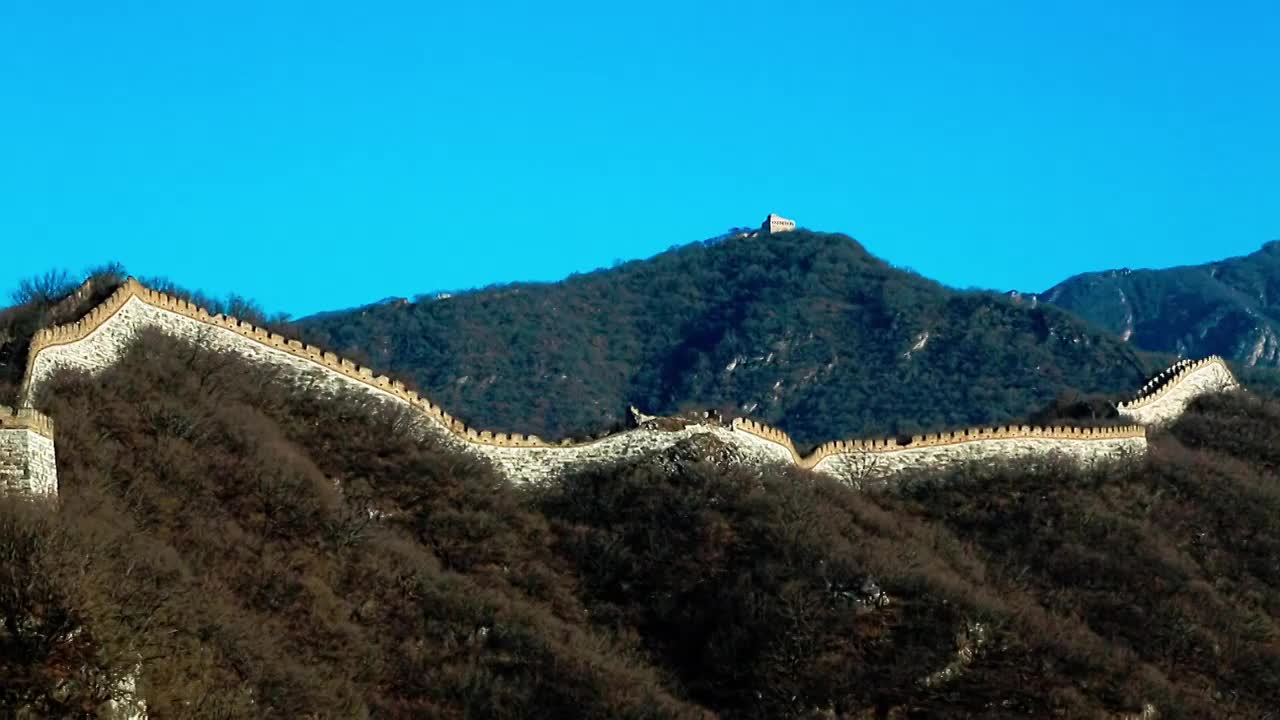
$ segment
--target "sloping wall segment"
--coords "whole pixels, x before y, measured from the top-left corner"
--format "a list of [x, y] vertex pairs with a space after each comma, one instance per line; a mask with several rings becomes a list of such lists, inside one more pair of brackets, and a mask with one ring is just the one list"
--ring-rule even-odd
[[1182, 360], [1159, 375], [1145, 386], [1134, 400], [1116, 406], [1122, 416], [1147, 426], [1167, 424], [1177, 418], [1194, 398], [1207, 393], [1228, 391], [1239, 387], [1239, 383], [1221, 357], [1212, 356], [1196, 361]]

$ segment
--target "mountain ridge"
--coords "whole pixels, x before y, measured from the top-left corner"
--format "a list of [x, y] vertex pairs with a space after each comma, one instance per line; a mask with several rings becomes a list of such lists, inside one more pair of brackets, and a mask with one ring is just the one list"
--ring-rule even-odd
[[[58, 422], [59, 502], [0, 498], [0, 549], [14, 559], [0, 604], [0, 677], [0, 707], [42, 708], [48, 716], [125, 699], [159, 716], [243, 718], [288, 714], [400, 717], [434, 716], [791, 718], [896, 716], [1259, 717], [1280, 685], [1275, 638], [1277, 517], [1274, 475], [1277, 405], [1250, 393], [1209, 393], [1153, 438], [1151, 452], [1097, 465], [978, 461], [916, 470], [881, 488], [774, 464], [750, 467], [720, 462], [714, 442], [575, 468], [558, 483], [519, 485], [443, 443], [418, 438], [393, 407], [323, 383], [298, 383], [264, 363], [263, 349], [319, 359], [369, 388], [396, 382], [281, 334], [128, 281], [76, 320], [35, 333], [28, 346], [32, 359], [82, 344], [87, 362], [29, 372], [43, 378], [38, 404]], [[971, 310], [961, 328], [1037, 318], [1046, 326], [1039, 342], [1096, 351], [1098, 339], [1057, 309], [1011, 314], [1009, 302], [971, 295], [947, 300]], [[1182, 362], [1151, 379], [1128, 406], [1154, 407], [1220, 361]], [[246, 353], [226, 352], [214, 334], [165, 335], [179, 326], [130, 314], [144, 306], [248, 341]], [[906, 347], [908, 367], [955, 334], [941, 332]], [[72, 305], [81, 308], [108, 288], [85, 285]]]
[[[984, 456], [1065, 454], [1087, 463], [1100, 457], [1146, 449], [1145, 431], [1137, 426], [1096, 428], [1001, 426], [915, 436], [899, 444], [896, 439], [831, 441], [802, 456], [787, 433], [738, 416], [725, 425], [716, 418], [704, 422], [681, 421], [671, 428], [670, 419], [645, 420], [635, 432], [607, 434], [585, 442], [549, 444], [536, 437], [474, 430], [401, 383], [323, 350], [229, 316], [213, 314], [185, 300], [150, 289], [130, 278], [76, 322], [40, 330], [32, 337], [19, 403], [26, 407], [37, 401], [48, 378], [67, 368], [97, 374], [111, 366], [144, 331], [178, 337], [231, 356], [242, 356], [277, 367], [280, 381], [331, 391], [337, 384], [367, 391], [380, 400], [390, 399], [417, 413], [440, 439], [487, 458], [513, 479], [536, 483], [585, 464], [650, 453], [672, 443], [682, 442], [687, 433], [714, 435], [747, 462], [764, 463], [780, 461], [838, 477], [852, 466], [889, 475], [913, 466], [942, 464]], [[1134, 408], [1131, 419], [1146, 426], [1177, 415], [1186, 401], [1205, 389], [1235, 385], [1235, 380], [1221, 362], [1211, 358], [1196, 364], [1172, 368], [1165, 374], [1175, 382], [1185, 380], [1191, 390], [1149, 409], [1140, 409], [1158, 399], [1144, 388], [1133, 402], [1112, 409]]]
[[[423, 390], [481, 426], [503, 427], [543, 437], [558, 437], [625, 422], [625, 408], [633, 405], [658, 414], [672, 414], [695, 407], [750, 414], [786, 430], [801, 443], [869, 434], [909, 435], [952, 426], [1009, 422], [1065, 392], [1124, 392], [1142, 383], [1160, 364], [1055, 307], [1023, 308], [993, 293], [957, 291], [877, 259], [848, 235], [801, 231], [680, 246], [659, 255], [553, 283], [509, 285], [474, 291], [440, 301], [370, 309], [296, 324], [304, 340], [365, 356], [374, 367], [412, 377]], [[888, 386], [897, 399], [886, 400]]]
[[1054, 304], [1116, 334], [1144, 351], [1172, 353], [1180, 356], [1219, 355], [1248, 367], [1280, 367], [1280, 240], [1271, 240], [1252, 253], [1199, 264], [1157, 269], [1116, 269], [1079, 274], [1061, 282], [1042, 293], [1020, 294], [1019, 300]]

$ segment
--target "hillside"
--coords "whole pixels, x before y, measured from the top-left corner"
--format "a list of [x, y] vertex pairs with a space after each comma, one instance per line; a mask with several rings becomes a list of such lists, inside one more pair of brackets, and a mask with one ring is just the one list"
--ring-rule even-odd
[[422, 391], [473, 425], [552, 438], [594, 432], [623, 422], [628, 404], [659, 415], [712, 407], [730, 415], [748, 415], [784, 429], [802, 443], [875, 434], [902, 434], [1016, 419], [1065, 391], [1129, 392], [1155, 369], [1129, 346], [1053, 307], [1022, 307], [994, 294], [958, 292], [884, 263], [845, 235], [799, 232], [683, 246], [651, 258], [549, 284], [521, 284], [489, 288], [424, 302], [384, 305], [303, 320], [296, 325], [304, 339], [369, 361], [374, 367], [414, 379]]
[[562, 717], [707, 718], [1127, 716], [1154, 706], [1163, 718], [1262, 717], [1280, 691], [1280, 572], [1271, 560], [1280, 550], [1280, 500], [1273, 474], [1280, 405], [1244, 395], [1200, 400], [1136, 465], [1026, 470], [989, 465], [905, 478], [895, 491], [862, 492], [799, 470], [714, 466], [703, 448], [677, 449], [663, 458], [592, 468], [541, 488], [516, 488], [473, 459], [421, 442], [396, 410], [347, 394], [323, 398], [281, 382], [270, 370], [146, 331], [119, 362], [94, 378], [66, 371], [49, 381], [37, 403], [57, 421], [61, 490], [56, 508], [14, 496], [0, 498], [0, 676], [0, 708], [46, 716], [77, 716], [100, 707], [124, 678], [135, 678], [154, 717]]
[[1280, 367], [1280, 259], [1280, 241], [1274, 241], [1252, 254], [1200, 265], [1154, 270], [1115, 270], [1077, 275], [1038, 295], [1026, 296], [1062, 307], [1125, 338], [1138, 348], [1187, 356], [1216, 354], [1249, 367]]

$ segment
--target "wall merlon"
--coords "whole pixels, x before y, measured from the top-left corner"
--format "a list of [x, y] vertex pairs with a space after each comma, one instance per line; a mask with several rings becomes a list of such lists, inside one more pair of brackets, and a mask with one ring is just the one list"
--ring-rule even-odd
[[42, 413], [30, 408], [11, 408], [7, 406], [0, 406], [0, 429], [15, 430], [31, 430], [51, 439], [54, 435], [54, 424], [52, 419]]
[[56, 458], [54, 448], [54, 423], [49, 417], [30, 408], [12, 408], [0, 405], [0, 469], [0, 493], [14, 492], [32, 495], [57, 495]]
[[1222, 357], [1214, 355], [1195, 361], [1184, 359], [1160, 374], [1131, 400], [1117, 405], [1122, 415], [1138, 420], [1144, 424], [1161, 424], [1177, 416], [1188, 402], [1201, 393], [1228, 390], [1239, 386]]

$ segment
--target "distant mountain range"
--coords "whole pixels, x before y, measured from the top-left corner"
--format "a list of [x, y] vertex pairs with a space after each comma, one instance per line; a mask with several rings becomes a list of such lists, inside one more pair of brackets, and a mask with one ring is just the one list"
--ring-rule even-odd
[[1201, 265], [1154, 270], [1120, 269], [1076, 275], [1041, 294], [1013, 294], [1016, 300], [1033, 305], [1042, 301], [1061, 307], [1121, 337], [1139, 349], [1196, 357], [1217, 354], [1247, 367], [1280, 367], [1280, 241], [1272, 241], [1250, 255], [1230, 258]]
[[779, 425], [802, 442], [880, 433], [908, 433], [1017, 419], [1068, 391], [1128, 392], [1164, 362], [1143, 355], [1117, 337], [1052, 306], [1014, 302], [995, 293], [960, 292], [884, 263], [848, 236], [803, 231], [727, 239], [683, 246], [650, 258], [548, 284], [514, 284], [427, 302], [381, 304], [303, 319], [295, 326], [307, 340], [366, 357], [374, 366], [414, 378], [426, 394], [474, 426], [534, 434], [550, 439], [599, 430], [624, 421], [629, 404], [659, 415], [706, 407]]

